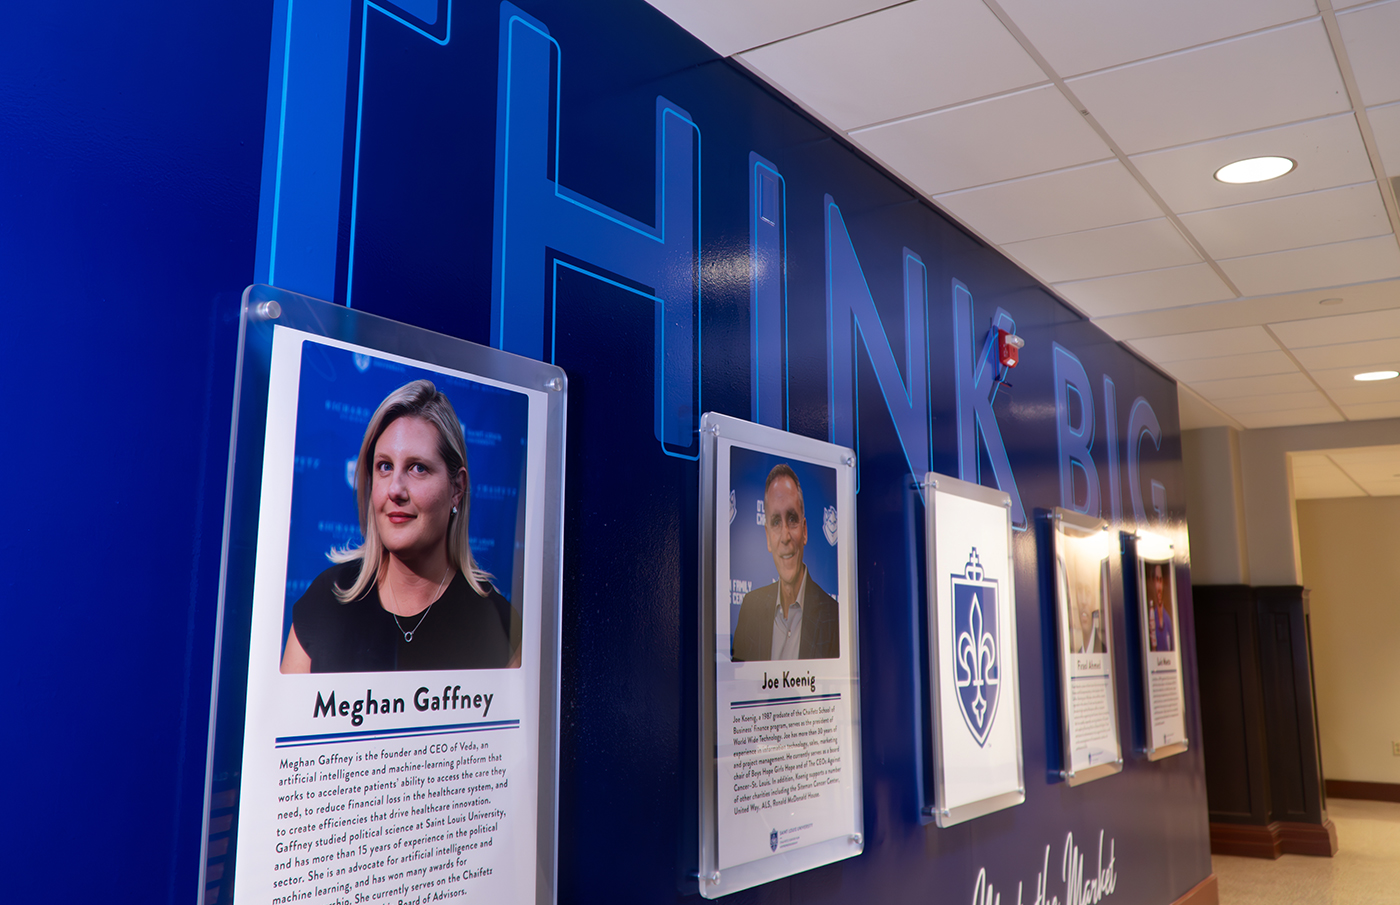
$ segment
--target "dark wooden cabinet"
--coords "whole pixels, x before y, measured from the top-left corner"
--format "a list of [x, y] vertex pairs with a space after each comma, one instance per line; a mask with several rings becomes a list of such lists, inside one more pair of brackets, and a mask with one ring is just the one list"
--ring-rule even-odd
[[1330, 855], [1336, 852], [1336, 833], [1327, 817], [1317, 726], [1306, 589], [1296, 586], [1193, 586], [1204, 751], [1213, 853], [1276, 857], [1284, 853]]

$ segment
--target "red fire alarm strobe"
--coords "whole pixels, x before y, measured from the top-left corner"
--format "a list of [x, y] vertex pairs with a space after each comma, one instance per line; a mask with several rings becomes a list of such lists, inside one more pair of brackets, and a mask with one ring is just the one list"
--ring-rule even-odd
[[1000, 365], [1004, 368], [1008, 369], [1016, 367], [1018, 363], [1019, 350], [1024, 346], [1024, 340], [1020, 337], [1003, 329], [998, 329], [998, 357]]

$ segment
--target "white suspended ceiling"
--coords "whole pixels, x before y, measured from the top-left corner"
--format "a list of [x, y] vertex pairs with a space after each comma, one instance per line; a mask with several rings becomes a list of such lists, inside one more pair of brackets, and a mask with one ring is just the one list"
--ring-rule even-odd
[[1295, 499], [1306, 499], [1400, 495], [1400, 446], [1378, 446], [1289, 453]]
[[[1390, 177], [1400, 175], [1400, 1], [1294, 0], [905, 0], [648, 0], [719, 53], [730, 57], [839, 133], [1030, 272], [1097, 325], [1176, 378], [1182, 387], [1182, 425], [1253, 428], [1400, 417], [1400, 380], [1363, 384], [1351, 380], [1354, 372], [1400, 366], [1400, 215]], [[1295, 172], [1271, 182], [1233, 187], [1212, 179], [1218, 166], [1265, 153], [1297, 160]]]

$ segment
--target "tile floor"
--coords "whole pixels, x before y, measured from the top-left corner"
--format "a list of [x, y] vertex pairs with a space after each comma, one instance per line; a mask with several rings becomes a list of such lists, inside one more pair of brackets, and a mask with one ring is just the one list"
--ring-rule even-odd
[[1332, 799], [1328, 801], [1329, 815], [1337, 829], [1340, 850], [1333, 859], [1286, 854], [1276, 861], [1228, 856], [1213, 856], [1213, 867], [1218, 879], [1221, 905], [1388, 905], [1400, 905], [1400, 803]]

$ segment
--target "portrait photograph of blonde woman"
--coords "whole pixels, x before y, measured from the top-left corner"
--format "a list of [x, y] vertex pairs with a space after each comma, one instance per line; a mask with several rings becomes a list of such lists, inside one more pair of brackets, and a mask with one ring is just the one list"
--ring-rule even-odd
[[526, 418], [524, 396], [493, 386], [330, 347], [306, 346], [299, 393], [281, 672], [285, 674], [506, 668], [520, 666], [521, 613], [511, 599], [519, 584]]

